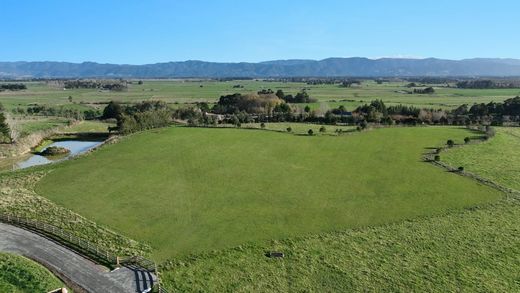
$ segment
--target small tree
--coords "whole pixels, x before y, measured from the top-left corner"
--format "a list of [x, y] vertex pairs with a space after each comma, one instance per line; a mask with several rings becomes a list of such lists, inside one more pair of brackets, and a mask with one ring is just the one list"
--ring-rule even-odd
[[320, 133], [325, 133], [326, 131], [326, 130], [325, 126], [321, 126], [319, 130]]
[[313, 130], [311, 129], [308, 130], [308, 135], [311, 136], [314, 134]]
[[265, 123], [262, 122], [260, 125], [261, 128], [264, 129], [265, 129], [266, 126]]
[[447, 143], [448, 147], [453, 147], [455, 144], [453, 140], [452, 139], [449, 139], [448, 141], [447, 139]]
[[311, 109], [307, 104], [304, 109], [305, 113], [309, 113], [311, 110]]
[[0, 142], [11, 142], [12, 140], [11, 136], [11, 132], [8, 125], [6, 117], [4, 113], [0, 112]]
[[468, 144], [469, 143], [471, 139], [469, 137], [465, 137], [464, 140], [465, 144]]
[[73, 100], [73, 98], [74, 97], [70, 96], [69, 95], [68, 100], [71, 104]]
[[289, 126], [286, 130], [288, 131], [286, 132], [292, 132], [292, 128], [290, 127]]

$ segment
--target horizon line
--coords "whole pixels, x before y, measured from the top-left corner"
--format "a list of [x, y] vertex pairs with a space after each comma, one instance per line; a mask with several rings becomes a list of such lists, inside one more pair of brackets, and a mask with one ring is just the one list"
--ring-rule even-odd
[[333, 59], [365, 59], [374, 61], [387, 59], [406, 60], [426, 60], [430, 59], [439, 60], [454, 61], [477, 60], [487, 60], [485, 59], [494, 60], [520, 60], [519, 58], [501, 57], [476, 57], [457, 59], [452, 59], [433, 57], [396, 56], [370, 57], [352, 56], [350, 57], [329, 57], [321, 59], [307, 59], [303, 58], [285, 59], [274, 59], [254, 62], [252, 61], [210, 61], [198, 59], [194, 59], [162, 61], [151, 63], [142, 63], [138, 64], [91, 61], [90, 60], [84, 61], [67, 61], [45, 60], [34, 60], [26, 61], [28, 60], [6, 61], [0, 60], [0, 63], [51, 63], [49, 62], [58, 63], [67, 63], [76, 64], [93, 63], [103, 65], [116, 65], [139, 66], [172, 63], [195, 62], [199, 62], [223, 64], [258, 64], [270, 62], [291, 61], [299, 61], [318, 62]]

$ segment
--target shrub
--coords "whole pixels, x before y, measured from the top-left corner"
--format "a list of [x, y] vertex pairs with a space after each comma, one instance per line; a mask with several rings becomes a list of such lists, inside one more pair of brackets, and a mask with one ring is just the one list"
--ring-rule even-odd
[[449, 139], [448, 141], [447, 139], [447, 143], [448, 147], [453, 147], [455, 144], [453, 140], [452, 139]]
[[465, 137], [464, 140], [464, 141], [467, 145], [469, 143], [471, 139], [469, 137]]
[[53, 146], [47, 148], [40, 153], [40, 155], [45, 156], [51, 156], [64, 155], [70, 153], [70, 150], [63, 147]]
[[311, 136], [314, 134], [313, 130], [311, 129], [308, 130], [308, 135]]
[[487, 127], [486, 125], [486, 139], [488, 139], [495, 136], [495, 132], [494, 128], [488, 125]]
[[286, 130], [288, 131], [286, 132], [292, 132], [292, 128], [290, 127], [289, 126]]
[[460, 166], [459, 165], [458, 170], [459, 172], [463, 172], [464, 171], [464, 167]]
[[265, 123], [262, 122], [260, 125], [260, 126], [263, 130], [266, 126]]
[[440, 155], [435, 155], [434, 160], [435, 161], [437, 162], [440, 161]]
[[325, 133], [326, 131], [326, 130], [325, 126], [321, 126], [319, 130], [320, 133]]

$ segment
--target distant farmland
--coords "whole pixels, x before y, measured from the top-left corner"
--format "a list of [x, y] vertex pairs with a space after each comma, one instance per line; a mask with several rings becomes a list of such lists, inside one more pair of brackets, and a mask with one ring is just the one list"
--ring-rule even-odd
[[[310, 95], [319, 102], [310, 104], [311, 108], [329, 107], [334, 108], [343, 105], [349, 110], [354, 110], [359, 104], [368, 103], [375, 98], [381, 99], [388, 105], [403, 104], [429, 108], [454, 108], [462, 104], [497, 102], [520, 95], [520, 89], [462, 89], [440, 85], [433, 85], [436, 93], [424, 95], [405, 93], [410, 90], [405, 82], [387, 82], [380, 84], [370, 80], [363, 81], [360, 86], [353, 86], [349, 88], [341, 87], [337, 84], [310, 85], [299, 82], [275, 82], [248, 80], [236, 80], [224, 82], [205, 80], [198, 81], [190, 80], [144, 80], [142, 85], [135, 81], [128, 85], [128, 91], [102, 91], [95, 89], [67, 89], [48, 86], [43, 82], [26, 82], [27, 90], [13, 92], [9, 91], [0, 92], [0, 99], [7, 108], [25, 107], [31, 104], [62, 105], [68, 108], [84, 110], [92, 107], [99, 108], [99, 103], [105, 103], [111, 100], [126, 102], [133, 102], [152, 99], [181, 104], [205, 101], [210, 103], [216, 102], [221, 95], [236, 93], [247, 93], [256, 92], [263, 89], [282, 89], [285, 93], [294, 95], [303, 89], [307, 90]], [[71, 96], [72, 102], [68, 101]]]

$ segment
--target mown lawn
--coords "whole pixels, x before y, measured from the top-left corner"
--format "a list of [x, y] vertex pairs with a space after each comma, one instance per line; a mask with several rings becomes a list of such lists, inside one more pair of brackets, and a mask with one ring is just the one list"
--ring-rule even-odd
[[50, 167], [55, 169], [35, 187], [39, 193], [62, 205], [131, 237], [152, 244], [155, 259], [163, 260], [188, 254], [232, 247], [242, 244], [387, 223], [418, 216], [437, 214], [450, 210], [496, 201], [501, 194], [469, 179], [454, 175], [421, 161], [421, 155], [426, 149], [441, 144], [450, 138], [460, 142], [468, 133], [465, 129], [436, 127], [383, 129], [345, 136], [300, 136], [267, 131], [232, 129], [214, 129], [174, 127], [140, 133], [126, 138], [117, 144], [107, 146], [90, 155]]
[[520, 191], [520, 128], [516, 128], [496, 127], [496, 136], [491, 140], [478, 144], [474, 144], [450, 150], [441, 154], [441, 159], [446, 162], [455, 167], [462, 166], [468, 171], [477, 174], [501, 184]]
[[3, 253], [0, 253], [0, 292], [13, 293], [20, 293], [47, 292], [51, 290], [63, 287], [63, 283], [42, 266], [33, 261], [21, 256]]

